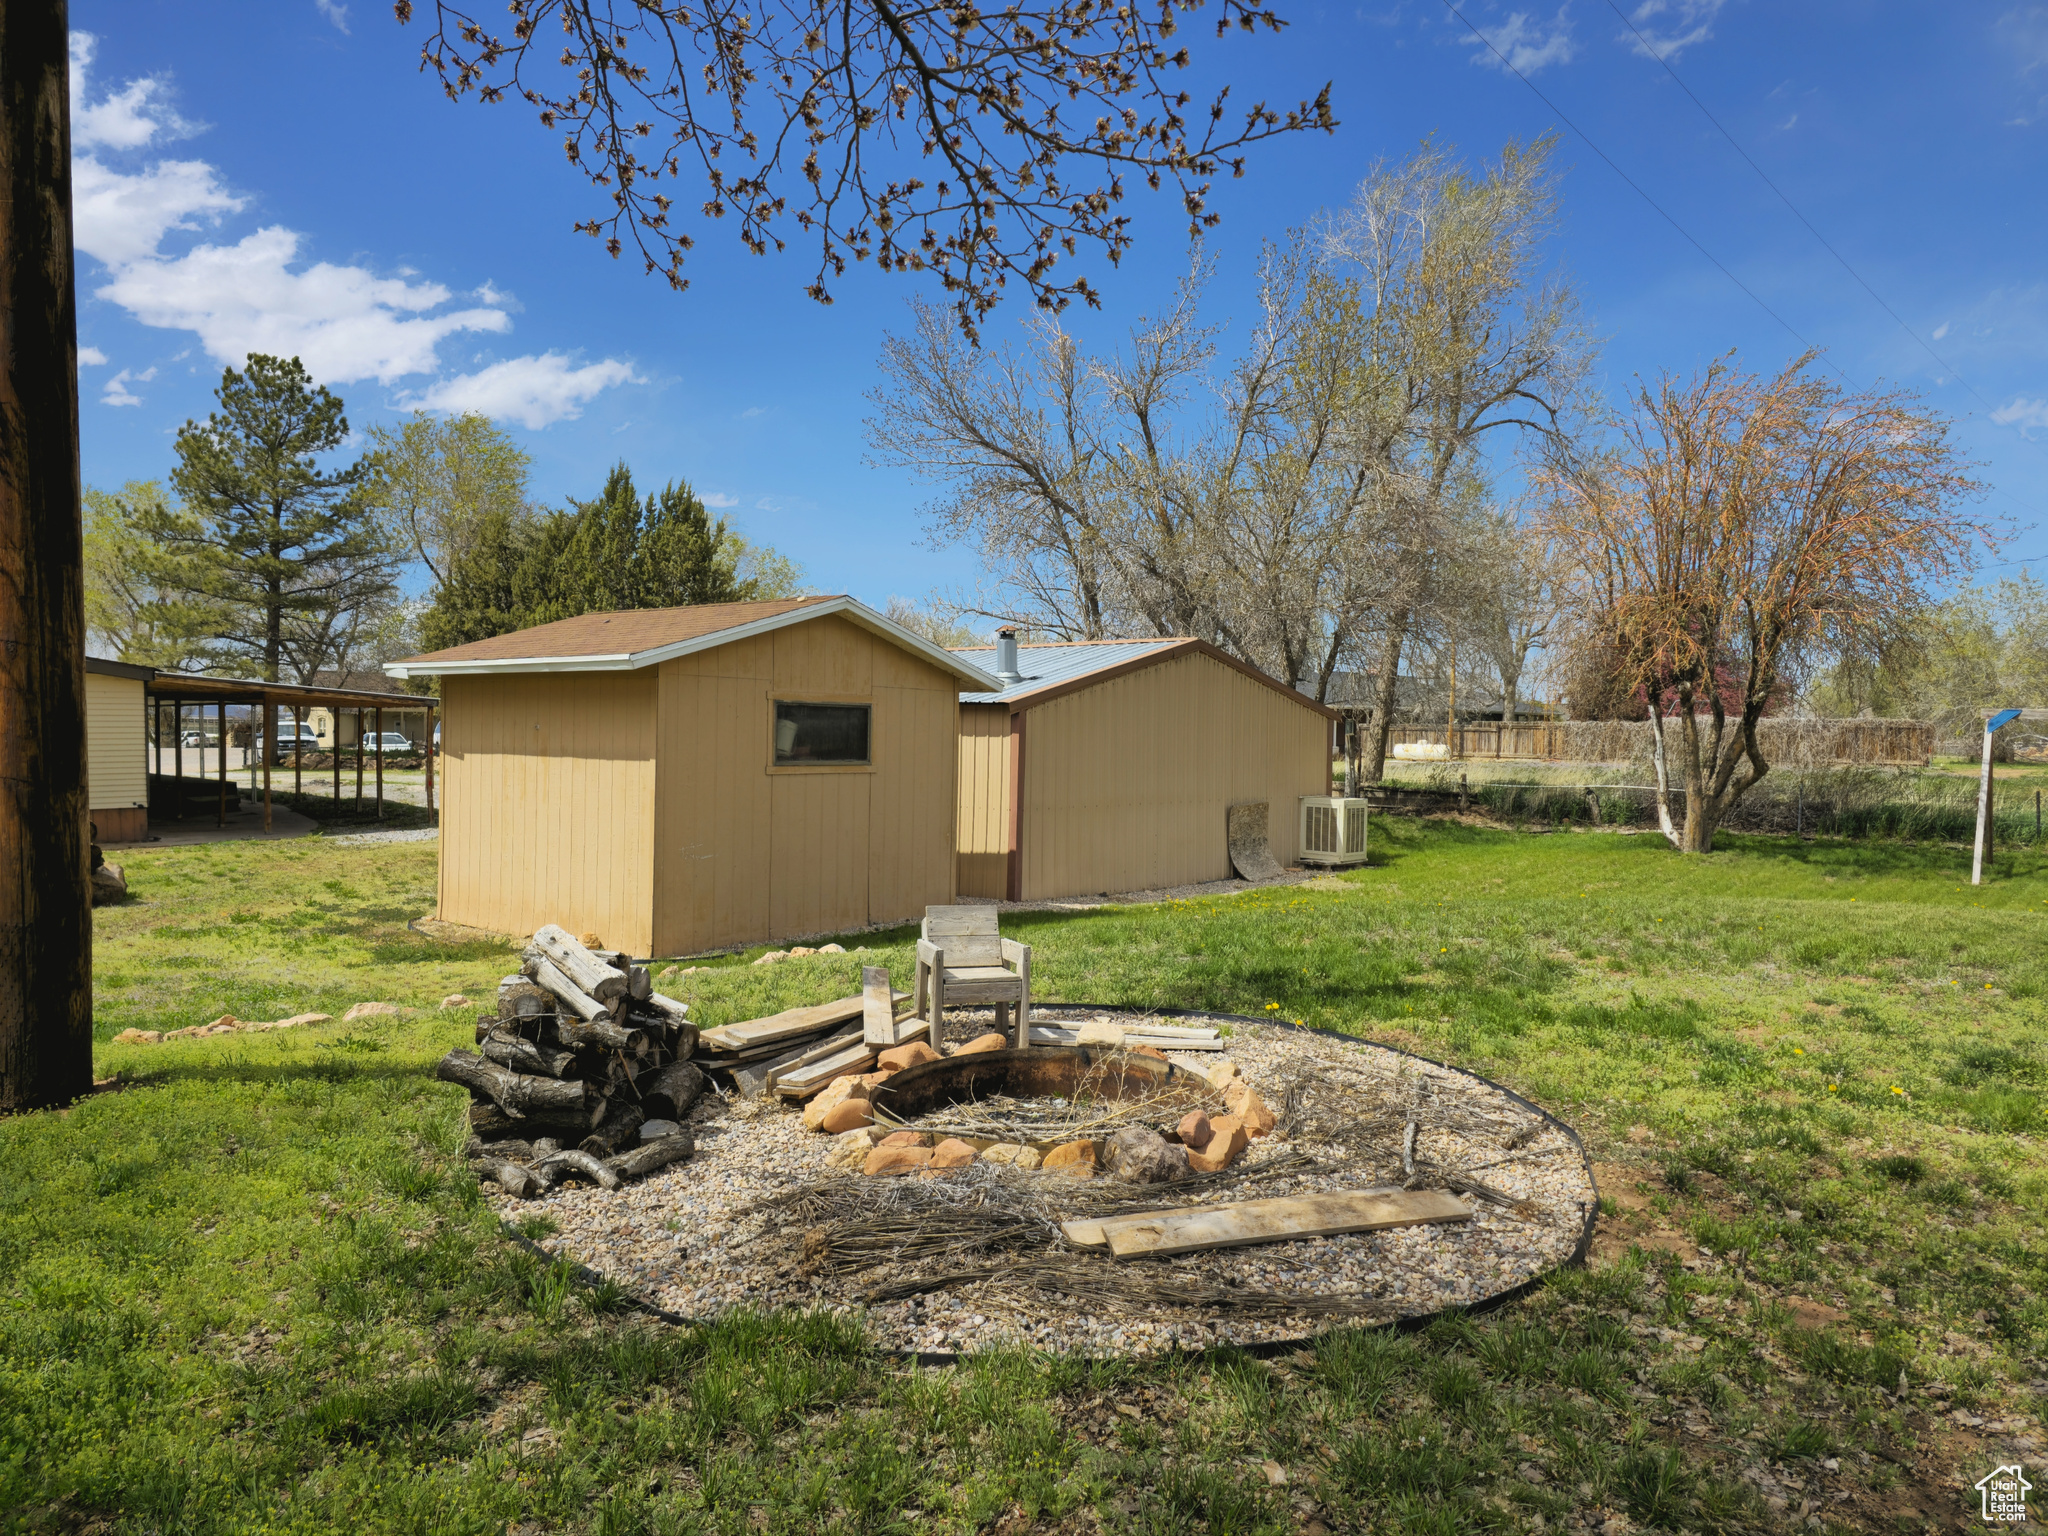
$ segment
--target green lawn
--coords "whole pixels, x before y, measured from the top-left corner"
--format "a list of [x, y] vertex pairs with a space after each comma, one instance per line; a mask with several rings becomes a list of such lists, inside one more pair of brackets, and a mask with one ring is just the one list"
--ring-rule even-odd
[[[1727, 839], [1724, 852], [1686, 863], [1649, 836], [1517, 833], [1380, 819], [1373, 865], [1334, 890], [1287, 889], [1150, 908], [1013, 917], [1047, 999], [1268, 1011], [1418, 1049], [1502, 1079], [1580, 1126], [1602, 1167], [1605, 1219], [1596, 1260], [1506, 1309], [1404, 1335], [1343, 1330], [1273, 1363], [1227, 1353], [1144, 1364], [996, 1356], [935, 1370], [869, 1356], [850, 1324], [791, 1315], [672, 1330], [506, 1239], [453, 1157], [462, 1095], [427, 1076], [432, 1058], [469, 1035], [469, 1012], [435, 1007], [452, 990], [486, 997], [511, 956], [493, 943], [450, 947], [407, 930], [433, 904], [433, 845], [236, 844], [144, 852], [127, 860], [135, 902], [97, 913], [99, 1071], [125, 1083], [65, 1111], [0, 1124], [0, 1529], [36, 1531], [1175, 1532], [1599, 1530], [1610, 1518], [1688, 1531], [1952, 1526], [1993, 1453], [2039, 1433], [2048, 1334], [2042, 1093], [2048, 1089], [2048, 870], [2033, 851], [2000, 852], [1991, 884], [1968, 888], [1966, 855], [1940, 846]], [[710, 1024], [854, 988], [862, 959], [909, 971], [908, 930], [861, 939], [880, 953], [751, 967], [739, 956], [671, 983]], [[118, 1030], [342, 1009], [373, 998], [407, 1006], [403, 1018], [150, 1046], [106, 1044]]]

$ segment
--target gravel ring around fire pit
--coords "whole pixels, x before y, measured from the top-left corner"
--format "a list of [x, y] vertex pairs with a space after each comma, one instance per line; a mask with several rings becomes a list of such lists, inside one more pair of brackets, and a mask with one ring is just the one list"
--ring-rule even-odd
[[[1283, 1117], [1275, 1135], [1255, 1142], [1237, 1167], [1251, 1177], [1204, 1191], [1150, 1185], [1160, 1207], [1317, 1193], [1400, 1181], [1398, 1129], [1385, 1156], [1291, 1134], [1284, 1085], [1320, 1082], [1325, 1071], [1383, 1087], [1396, 1103], [1419, 1094], [1432, 1106], [1518, 1128], [1525, 1137], [1510, 1151], [1496, 1129], [1473, 1135], [1424, 1128], [1416, 1151], [1424, 1166], [1454, 1167], [1523, 1204], [1512, 1209], [1474, 1197], [1471, 1222], [1303, 1240], [1122, 1264], [1101, 1253], [980, 1254], [948, 1261], [886, 1263], [845, 1275], [801, 1262], [803, 1231], [773, 1204], [823, 1180], [863, 1178], [825, 1165], [828, 1137], [805, 1129], [797, 1109], [707, 1095], [692, 1114], [697, 1156], [611, 1193], [576, 1185], [533, 1203], [486, 1191], [501, 1216], [546, 1215], [556, 1229], [537, 1246], [621, 1285], [650, 1313], [681, 1325], [739, 1308], [819, 1308], [860, 1316], [878, 1349], [935, 1363], [1006, 1344], [1088, 1354], [1145, 1354], [1230, 1344], [1260, 1355], [1285, 1352], [1332, 1325], [1382, 1323], [1415, 1326], [1444, 1311], [1489, 1309], [1523, 1293], [1553, 1270], [1585, 1262], [1599, 1201], [1589, 1158], [1576, 1131], [1517, 1093], [1472, 1073], [1341, 1032], [1220, 1013], [1165, 1009], [1148, 1013], [1070, 1004], [1033, 1006], [1034, 1019], [1169, 1019], [1230, 1027], [1225, 1052], [1167, 1052], [1174, 1063], [1201, 1073], [1228, 1055]], [[1156, 1304], [1097, 1305], [1054, 1290], [972, 1283], [878, 1303], [865, 1299], [875, 1284], [903, 1285], [940, 1270], [997, 1272], [1049, 1258], [1067, 1266], [1097, 1264], [1121, 1286], [1207, 1286], [1311, 1298], [1315, 1307], [1296, 1313]], [[959, 1009], [948, 1015], [949, 1042], [984, 1030], [989, 1010]], [[1257, 1177], [1260, 1168], [1305, 1154], [1318, 1167]], [[1038, 1195], [1070, 1187], [1060, 1174], [1027, 1174]]]

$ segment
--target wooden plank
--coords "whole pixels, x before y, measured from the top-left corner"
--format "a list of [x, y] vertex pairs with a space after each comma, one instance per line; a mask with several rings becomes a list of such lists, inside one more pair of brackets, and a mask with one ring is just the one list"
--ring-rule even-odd
[[1211, 1206], [1179, 1214], [1125, 1219], [1105, 1225], [1104, 1233], [1115, 1258], [1157, 1257], [1223, 1248], [1470, 1219], [1473, 1207], [1444, 1190], [1362, 1191]]
[[[1107, 1229], [1126, 1223], [1152, 1221], [1201, 1213], [1226, 1207], [1212, 1205], [1162, 1209], [1125, 1215], [1074, 1219], [1060, 1223], [1063, 1233], [1071, 1246], [1086, 1248], [1107, 1248], [1109, 1244]], [[1402, 1192], [1399, 1185], [1384, 1185], [1351, 1192], [1359, 1194], [1393, 1194]]]
[[[1187, 1038], [1126, 1031], [1123, 1040], [1126, 1047], [1145, 1046], [1164, 1051], [1220, 1051], [1226, 1049], [1226, 1042], [1220, 1038]], [[1030, 1043], [1034, 1046], [1069, 1046], [1079, 1044], [1079, 1030], [1034, 1024], [1030, 1030]], [[949, 991], [949, 1003], [953, 997]]]
[[[758, 1061], [733, 1069], [732, 1078], [737, 1091], [745, 1098], [759, 1098], [772, 1089], [778, 1073], [789, 1071], [814, 1058], [819, 1048], [819, 1042], [807, 1039], [793, 1047], [772, 1054]], [[846, 1035], [830, 1043], [842, 1051], [847, 1044], [859, 1044], [859, 1035]]]
[[[790, 1009], [778, 1014], [732, 1024], [705, 1031], [700, 1044], [715, 1052], [738, 1052], [777, 1041], [815, 1033], [863, 1014], [865, 996], [856, 994], [823, 1003]], [[907, 1001], [908, 993], [895, 993], [894, 1001]]]
[[863, 1038], [867, 1044], [880, 1049], [897, 1045], [894, 997], [891, 990], [889, 972], [885, 967], [867, 966], [862, 969], [863, 993]]
[[[777, 1076], [772, 1090], [786, 1099], [806, 1098], [819, 1091], [835, 1078], [850, 1072], [871, 1070], [877, 1051], [865, 1042], [859, 1042], [858, 1051], [852, 1046], [804, 1065], [785, 1070]], [[907, 1043], [928, 1035], [927, 1021], [906, 1017], [899, 1028], [899, 1043]]]
[[828, 1056], [837, 1054], [853, 1043], [868, 1043], [861, 1032], [848, 1032], [834, 1035], [821, 1043], [807, 1044], [793, 1060], [783, 1059], [768, 1065], [766, 1083], [768, 1089], [774, 1089], [780, 1080]]
[[929, 909], [923, 923], [924, 936], [935, 942], [943, 936], [995, 936], [998, 932], [998, 912], [994, 906], [944, 906]]

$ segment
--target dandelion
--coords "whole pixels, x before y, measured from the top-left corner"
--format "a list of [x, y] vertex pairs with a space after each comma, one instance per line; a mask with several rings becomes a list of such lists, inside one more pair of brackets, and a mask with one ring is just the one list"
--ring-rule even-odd
[[1894, 1084], [1890, 1089], [1891, 1094], [1902, 1096], [1904, 1095], [1904, 1090]]
[[1267, 1011], [1278, 1011], [1279, 1005], [1274, 1002], [1270, 1002], [1265, 1006]]
[[1838, 1091], [1839, 1084], [1832, 1084], [1827, 1085], [1827, 1091], [1831, 1093]]
[[1793, 1053], [1796, 1055], [1805, 1055], [1803, 1048], [1794, 1046]]

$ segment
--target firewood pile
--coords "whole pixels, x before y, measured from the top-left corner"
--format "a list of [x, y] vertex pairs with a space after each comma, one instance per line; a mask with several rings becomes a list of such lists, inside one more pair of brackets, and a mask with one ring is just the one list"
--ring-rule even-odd
[[705, 1074], [693, 1061], [699, 1034], [684, 1005], [653, 991], [648, 971], [623, 953], [588, 947], [557, 925], [540, 928], [523, 956], [522, 972], [500, 982], [496, 1011], [478, 1016], [475, 1051], [452, 1049], [437, 1066], [436, 1076], [470, 1089], [468, 1154], [482, 1179], [524, 1199], [538, 1198], [568, 1178], [584, 1178], [607, 1190], [693, 1155], [694, 1135], [682, 1119], [705, 1089]]

